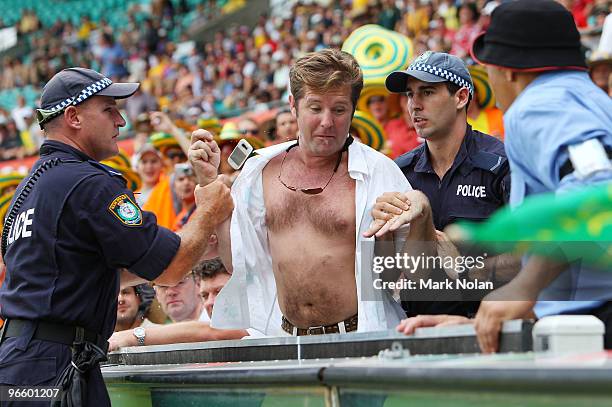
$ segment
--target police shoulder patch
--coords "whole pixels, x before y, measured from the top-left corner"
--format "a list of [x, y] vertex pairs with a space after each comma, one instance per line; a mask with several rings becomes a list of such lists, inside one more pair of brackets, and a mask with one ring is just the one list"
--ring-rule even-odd
[[142, 225], [142, 211], [132, 200], [127, 194], [121, 194], [112, 201], [108, 207], [109, 211], [126, 226], [138, 226]]

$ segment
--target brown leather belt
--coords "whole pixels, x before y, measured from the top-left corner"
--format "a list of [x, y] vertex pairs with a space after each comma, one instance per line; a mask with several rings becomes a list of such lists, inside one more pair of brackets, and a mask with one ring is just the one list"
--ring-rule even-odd
[[324, 326], [318, 326], [306, 328], [299, 328], [295, 326], [283, 316], [281, 326], [284, 331], [293, 336], [316, 335], [341, 333], [345, 333], [356, 331], [358, 326], [358, 316], [355, 315], [345, 320], [337, 323]]

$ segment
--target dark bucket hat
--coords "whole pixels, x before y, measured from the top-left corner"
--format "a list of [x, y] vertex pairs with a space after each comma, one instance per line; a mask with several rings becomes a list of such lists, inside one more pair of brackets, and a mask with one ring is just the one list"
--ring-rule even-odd
[[139, 86], [139, 83], [115, 83], [101, 74], [91, 69], [76, 67], [65, 69], [56, 74], [44, 87], [41, 96], [41, 108], [37, 110], [37, 119], [40, 126], [49, 121], [58, 115], [69, 106], [73, 106], [81, 103], [93, 96], [109, 96], [117, 99], [126, 98], [135, 93]]
[[487, 31], [476, 38], [472, 46], [471, 53], [473, 59], [482, 64], [528, 71], [541, 71], [561, 69], [573, 69], [586, 70], [585, 58], [581, 49], [580, 36], [571, 13], [564, 7], [555, 1], [551, 0], [518, 0], [502, 4], [493, 11], [490, 25]]

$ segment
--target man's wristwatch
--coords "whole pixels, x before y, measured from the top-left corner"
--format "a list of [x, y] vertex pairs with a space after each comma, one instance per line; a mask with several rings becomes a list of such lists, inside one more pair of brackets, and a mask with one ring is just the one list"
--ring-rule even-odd
[[141, 327], [137, 327], [133, 329], [133, 334], [137, 339], [138, 345], [141, 346], [145, 345], [145, 328]]

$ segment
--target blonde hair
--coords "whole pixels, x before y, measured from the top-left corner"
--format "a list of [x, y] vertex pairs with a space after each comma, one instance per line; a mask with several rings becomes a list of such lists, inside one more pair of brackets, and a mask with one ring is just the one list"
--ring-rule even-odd
[[351, 89], [351, 98], [354, 110], [363, 86], [363, 74], [356, 60], [351, 54], [335, 49], [325, 49], [320, 51], [307, 54], [297, 60], [290, 70], [289, 76], [290, 80], [290, 88], [296, 104], [303, 97], [307, 90], [318, 93], [324, 93], [330, 90], [339, 88], [349, 85]]

